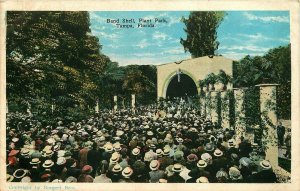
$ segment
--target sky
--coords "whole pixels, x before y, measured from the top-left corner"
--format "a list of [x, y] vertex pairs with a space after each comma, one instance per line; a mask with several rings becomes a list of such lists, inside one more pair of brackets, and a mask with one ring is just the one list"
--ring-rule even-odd
[[[141, 12], [143, 11], [127, 12], [108, 11], [110, 12], [90, 12], [91, 28], [92, 34], [98, 37], [102, 48], [101, 52], [110, 57], [111, 60], [117, 62], [122, 66], [136, 64], [150, 64], [157, 65], [191, 58], [190, 53], [184, 51], [183, 47], [180, 43], [180, 38], [186, 39], [186, 34], [184, 31], [185, 26], [181, 21], [182, 17], [188, 18], [189, 12], [161, 11]], [[259, 55], [264, 55], [269, 49], [286, 45], [290, 42], [290, 36], [289, 11], [229, 11], [217, 30], [218, 37], [217, 39], [220, 43], [217, 53], [234, 60], [238, 60], [248, 55], [254, 56]], [[114, 20], [119, 20], [119, 24], [124, 25], [131, 25], [135, 28], [118, 28], [117, 23], [108, 23], [107, 19]], [[150, 20], [156, 27], [138, 27], [138, 23], [145, 24], [150, 23], [144, 20]], [[123, 19], [129, 20], [134, 19], [135, 23], [122, 23]], [[163, 22], [155, 22], [155, 18], [163, 20]], [[140, 22], [139, 19], [145, 19]]]

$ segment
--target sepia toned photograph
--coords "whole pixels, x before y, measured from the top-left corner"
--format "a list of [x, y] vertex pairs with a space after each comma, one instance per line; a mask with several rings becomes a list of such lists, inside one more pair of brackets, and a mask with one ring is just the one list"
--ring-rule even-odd
[[5, 146], [5, 155], [0, 157], [5, 161], [6, 183], [22, 183], [30, 186], [10, 185], [8, 190], [74, 190], [79, 183], [110, 183], [114, 185], [142, 183], [194, 183], [238, 184], [257, 183], [291, 184], [292, 177], [292, 123], [292, 70], [291, 11], [282, 10], [168, 11], [42, 11], [7, 10], [5, 14], [6, 83]]

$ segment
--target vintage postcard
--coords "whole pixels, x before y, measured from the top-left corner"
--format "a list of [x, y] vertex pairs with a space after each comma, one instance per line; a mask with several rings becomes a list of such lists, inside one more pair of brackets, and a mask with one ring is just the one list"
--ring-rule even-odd
[[184, 1], [111, 1], [44, 1], [5, 1], [1, 4], [1, 109], [1, 191], [37, 190], [42, 191], [81, 190], [242, 190], [299, 190], [299, 109], [299, 4], [295, 1], [276, 2], [272, 1]]

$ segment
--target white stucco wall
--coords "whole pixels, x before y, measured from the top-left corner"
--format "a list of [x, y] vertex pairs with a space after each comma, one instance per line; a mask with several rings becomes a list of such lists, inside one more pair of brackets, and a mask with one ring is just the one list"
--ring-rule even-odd
[[[157, 66], [157, 96], [165, 98], [166, 96], [166, 91], [169, 84], [172, 78], [176, 75], [176, 71], [179, 69], [185, 74], [189, 75], [195, 82], [199, 94], [199, 86], [198, 81], [205, 78], [208, 74], [213, 73], [218, 74], [221, 69], [225, 71], [226, 74], [232, 75], [232, 66], [233, 60], [226, 58], [222, 56], [215, 56], [212, 58], [206, 57], [201, 57], [182, 61], [180, 64], [172, 63], [163, 64]], [[217, 84], [216, 88], [217, 90], [219, 86]]]

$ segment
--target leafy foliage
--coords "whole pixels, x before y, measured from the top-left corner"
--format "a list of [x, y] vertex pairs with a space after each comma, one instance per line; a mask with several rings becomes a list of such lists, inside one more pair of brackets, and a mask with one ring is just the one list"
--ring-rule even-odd
[[100, 86], [96, 79], [103, 73], [105, 65], [110, 62], [108, 57], [100, 53], [101, 47], [97, 37], [91, 35], [89, 19], [89, 14], [86, 12], [7, 12], [7, 52], [6, 56], [7, 66], [7, 94], [10, 103], [15, 103], [19, 105], [26, 105], [26, 103], [36, 106], [51, 104], [55, 104], [59, 110], [66, 110], [66, 106], [71, 106], [78, 105], [82, 109], [86, 109], [88, 105], [94, 102], [99, 92]]
[[[290, 44], [286, 46], [281, 46], [277, 48], [271, 49], [267, 54], [263, 56], [259, 56], [251, 57], [249, 55], [245, 57], [238, 62], [234, 63], [233, 79], [233, 83], [234, 87], [248, 87], [250, 88], [256, 85], [266, 83], [274, 83], [279, 85], [277, 89], [277, 97], [281, 99], [277, 99], [277, 105], [278, 117], [285, 119], [290, 119], [291, 115], [291, 55]], [[254, 115], [250, 116], [254, 119], [248, 119], [251, 121], [255, 121], [256, 117], [258, 116], [254, 114], [258, 111], [257, 108], [253, 107], [253, 111], [248, 111]], [[249, 99], [247, 105], [251, 108], [252, 102], [256, 102], [257, 98]], [[249, 93], [249, 96], [255, 96], [256, 94]]]
[[180, 42], [183, 46], [185, 51], [189, 51], [194, 58], [204, 56], [211, 55], [215, 55], [215, 51], [218, 49], [219, 43], [217, 40], [217, 29], [225, 16], [225, 12], [220, 12], [210, 11], [208, 12], [202, 11], [200, 12], [191, 12], [188, 19], [182, 17], [182, 20], [186, 27], [184, 30], [187, 34], [187, 38], [185, 40], [181, 38]]

